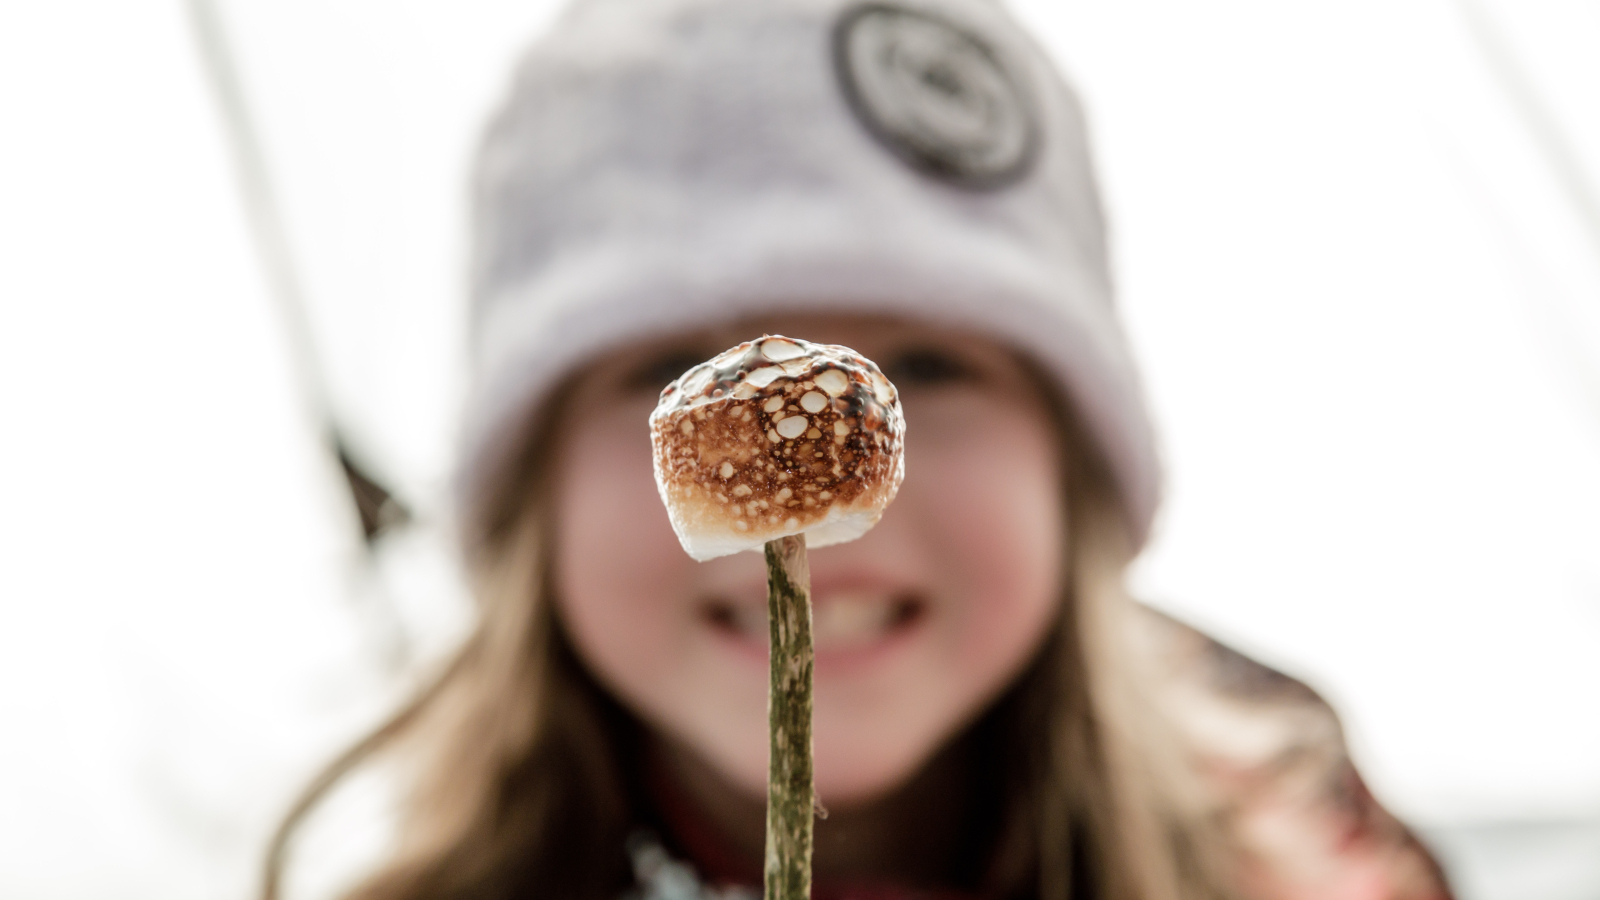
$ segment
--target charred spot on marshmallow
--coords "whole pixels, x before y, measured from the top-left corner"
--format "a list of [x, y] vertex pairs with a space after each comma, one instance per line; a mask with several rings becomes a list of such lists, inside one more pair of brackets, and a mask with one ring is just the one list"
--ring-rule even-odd
[[680, 542], [693, 558], [704, 560], [745, 550], [759, 550], [767, 540], [804, 532], [814, 548], [854, 539], [874, 525], [903, 479], [903, 421], [896, 391], [875, 365], [847, 348], [772, 335], [733, 347], [688, 371], [665, 389], [650, 419], [657, 484]]

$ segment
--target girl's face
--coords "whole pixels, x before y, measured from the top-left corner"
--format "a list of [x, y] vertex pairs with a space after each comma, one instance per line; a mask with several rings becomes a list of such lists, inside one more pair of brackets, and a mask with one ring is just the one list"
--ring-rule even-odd
[[1064, 522], [1056, 432], [1038, 387], [1008, 351], [979, 337], [905, 323], [838, 317], [806, 317], [757, 322], [745, 329], [641, 346], [609, 358], [637, 361], [632, 369], [591, 371], [571, 397], [556, 464], [556, 604], [568, 635], [593, 673], [619, 700], [675, 747], [686, 748], [751, 797], [765, 797], [768, 754], [765, 569], [761, 554], [749, 552], [697, 564], [680, 549], [653, 481], [648, 418], [661, 388], [689, 366], [763, 331], [850, 346], [879, 364], [900, 390], [906, 421], [906, 478], [897, 498], [874, 529], [856, 542], [811, 551], [815, 660], [815, 778], [823, 802], [844, 807], [881, 796], [906, 780], [1018, 674], [1042, 639], [1061, 593]]

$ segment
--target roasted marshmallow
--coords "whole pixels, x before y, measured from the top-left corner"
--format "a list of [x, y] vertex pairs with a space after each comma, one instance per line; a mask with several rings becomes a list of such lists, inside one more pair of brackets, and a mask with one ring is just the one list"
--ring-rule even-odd
[[674, 529], [687, 554], [702, 561], [746, 550], [760, 550], [767, 541], [802, 533], [811, 548], [857, 539], [876, 523], [903, 480], [903, 419], [896, 389], [871, 362], [848, 348], [768, 335], [736, 346], [693, 368], [664, 389], [650, 420], [656, 482]]

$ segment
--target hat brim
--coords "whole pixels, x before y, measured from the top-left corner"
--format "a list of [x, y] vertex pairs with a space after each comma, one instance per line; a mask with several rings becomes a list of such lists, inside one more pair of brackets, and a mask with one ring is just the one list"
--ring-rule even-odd
[[768, 196], [717, 216], [699, 219], [674, 233], [609, 234], [604, 241], [568, 247], [533, 277], [483, 299], [476, 347], [477, 381], [467, 413], [460, 479], [463, 522], [470, 532], [525, 436], [525, 425], [566, 375], [610, 348], [637, 340], [719, 326], [781, 311], [895, 316], [974, 330], [1020, 349], [1050, 374], [1105, 456], [1124, 501], [1135, 547], [1145, 542], [1158, 503], [1160, 476], [1141, 386], [1111, 305], [1108, 286], [1063, 252], [1033, 253], [1014, 239], [950, 216], [897, 216], [880, 224], [867, 215], [842, 216], [839, 203], [809, 202], [804, 196]]

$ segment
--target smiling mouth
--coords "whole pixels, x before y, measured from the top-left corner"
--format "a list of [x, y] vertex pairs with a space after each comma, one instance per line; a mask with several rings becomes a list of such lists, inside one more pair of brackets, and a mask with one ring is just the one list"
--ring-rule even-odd
[[[909, 630], [926, 615], [927, 603], [922, 597], [909, 592], [886, 597], [880, 594], [840, 592], [828, 595], [813, 605], [813, 646], [818, 653], [858, 649], [876, 644]], [[767, 645], [769, 638], [768, 618], [766, 605], [738, 603], [722, 598], [715, 598], [705, 605], [704, 616], [713, 628], [737, 639]]]

